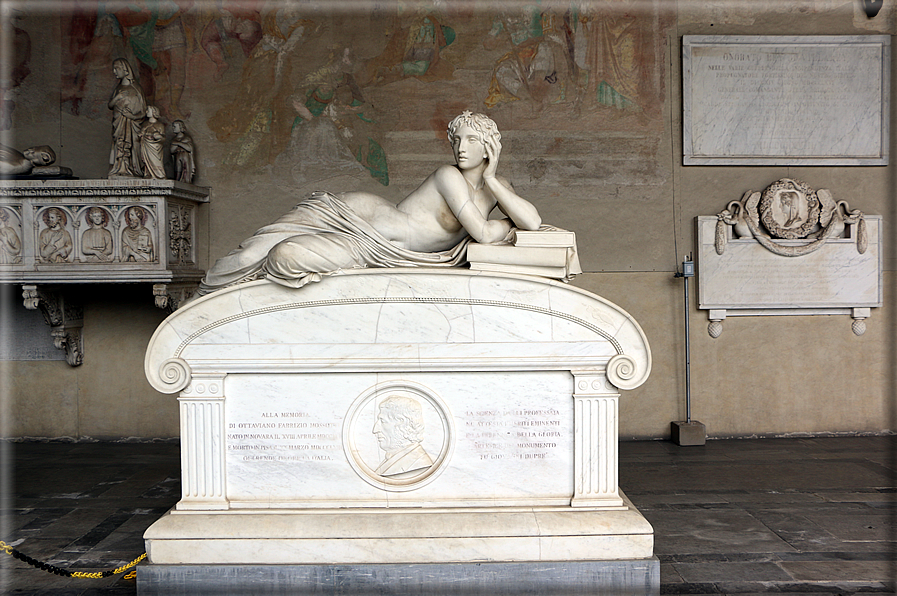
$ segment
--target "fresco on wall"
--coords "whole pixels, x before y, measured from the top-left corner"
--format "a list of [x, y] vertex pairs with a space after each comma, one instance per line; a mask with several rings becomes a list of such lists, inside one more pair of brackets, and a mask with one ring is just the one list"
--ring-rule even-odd
[[197, 137], [213, 140], [203, 153], [210, 163], [204, 172], [266, 171], [280, 181], [300, 185], [338, 174], [364, 176], [388, 186], [396, 153], [406, 151], [390, 138], [403, 131], [429, 132], [440, 138], [446, 122], [463, 108], [488, 112], [510, 131], [639, 132], [646, 141], [634, 148], [643, 157], [651, 157], [662, 133], [661, 114], [667, 26], [658, 1], [608, 0], [513, 4], [501, 11], [493, 3], [472, 4], [370, 3], [370, 10], [329, 11], [319, 3], [278, 0], [77, 0], [79, 10], [62, 16], [63, 50], [63, 109], [73, 115], [96, 119], [108, 118], [107, 100], [113, 84], [109, 68], [116, 57], [132, 62], [149, 103], [159, 106], [164, 121], [184, 120]]
[[28, 32], [19, 27], [21, 16], [19, 11], [11, 10], [11, 18], [0, 19], [0, 27], [2, 27], [2, 38], [11, 44], [7, 54], [9, 62], [3, 70], [3, 75], [0, 79], [0, 131], [10, 130], [12, 126], [12, 117], [16, 106], [13, 94], [14, 90], [21, 85], [31, 72], [30, 66], [31, 60], [31, 38]]

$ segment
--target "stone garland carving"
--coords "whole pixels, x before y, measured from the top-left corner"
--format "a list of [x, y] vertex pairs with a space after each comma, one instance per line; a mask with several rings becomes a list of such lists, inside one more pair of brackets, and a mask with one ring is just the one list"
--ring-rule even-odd
[[[747, 191], [740, 201], [732, 201], [717, 217], [715, 240], [715, 249], [718, 255], [724, 254], [729, 235], [726, 227], [731, 225], [735, 238], [755, 238], [763, 247], [780, 256], [797, 257], [809, 254], [819, 249], [828, 239], [842, 237], [847, 224], [856, 225], [857, 250], [862, 255], [868, 247], [868, 236], [863, 212], [851, 209], [846, 201], [835, 201], [827, 189], [813, 190], [803, 182], [787, 178], [783, 178], [773, 183], [762, 192]], [[777, 240], [811, 240], [806, 244], [796, 245], [784, 244]]]
[[181, 264], [193, 264], [192, 249], [191, 208], [183, 205], [169, 205], [169, 262]]

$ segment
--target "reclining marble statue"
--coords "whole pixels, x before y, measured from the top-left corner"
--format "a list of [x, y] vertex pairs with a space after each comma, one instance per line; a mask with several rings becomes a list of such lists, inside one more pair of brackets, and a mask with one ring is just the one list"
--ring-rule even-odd
[[[179, 397], [182, 461], [180, 502], [145, 532], [148, 563], [137, 571], [148, 596], [186, 596], [197, 593], [256, 593], [261, 585], [300, 596], [338, 591], [355, 594], [659, 594], [659, 561], [653, 555], [653, 529], [618, 488], [618, 391], [641, 387], [652, 369], [648, 340], [633, 317], [611, 302], [546, 274], [464, 268], [480, 249], [565, 257], [575, 242], [570, 232], [544, 231], [538, 211], [495, 174], [502, 148], [494, 121], [465, 111], [448, 126], [456, 164], [439, 167], [398, 205], [366, 192], [316, 193], [216, 263], [207, 274], [203, 295], [179, 307], [158, 327], [147, 347], [145, 371], [152, 388]], [[488, 219], [497, 206], [509, 219]]]
[[[272, 224], [262, 228], [228, 255], [218, 260], [207, 273], [197, 294], [202, 295], [230, 285], [263, 277], [287, 286], [300, 287], [334, 271], [351, 268], [418, 266], [438, 267], [457, 266], [465, 263], [465, 247], [472, 240], [482, 243], [495, 243], [508, 239], [514, 228], [538, 231], [542, 219], [531, 203], [517, 195], [509, 182], [496, 174], [502, 148], [501, 135], [494, 121], [484, 115], [465, 111], [449, 124], [448, 133], [457, 165], [441, 165], [398, 205], [368, 192], [314, 193]], [[508, 219], [488, 219], [496, 206]]]

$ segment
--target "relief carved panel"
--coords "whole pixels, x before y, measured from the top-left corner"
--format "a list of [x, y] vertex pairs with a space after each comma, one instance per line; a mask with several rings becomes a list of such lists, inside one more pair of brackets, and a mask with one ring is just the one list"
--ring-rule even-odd
[[343, 428], [343, 447], [350, 465], [365, 482], [387, 491], [410, 491], [421, 487], [435, 480], [449, 459], [454, 446], [455, 434], [450, 411], [440, 397], [424, 386], [408, 381], [395, 381], [376, 385], [366, 390], [352, 403], [346, 416]]

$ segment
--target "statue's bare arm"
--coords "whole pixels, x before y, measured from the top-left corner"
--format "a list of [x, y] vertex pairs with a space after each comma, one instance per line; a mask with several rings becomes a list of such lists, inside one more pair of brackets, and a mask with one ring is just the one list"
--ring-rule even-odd
[[496, 177], [496, 171], [502, 147], [500, 141], [494, 137], [490, 137], [485, 145], [488, 158], [488, 163], [483, 175], [485, 185], [496, 199], [499, 209], [510, 218], [518, 228], [529, 230], [538, 230], [541, 224], [541, 218], [536, 209], [530, 202], [517, 195], [509, 183]]
[[501, 241], [506, 237], [511, 228], [509, 220], [491, 220], [487, 219], [495, 204], [494, 199], [480, 204], [476, 202], [472, 191], [461, 173], [455, 168], [451, 166], [442, 166], [434, 174], [436, 188], [449, 208], [462, 226], [473, 239], [481, 243], [492, 243]]

